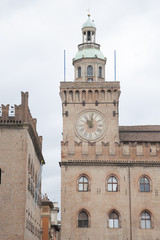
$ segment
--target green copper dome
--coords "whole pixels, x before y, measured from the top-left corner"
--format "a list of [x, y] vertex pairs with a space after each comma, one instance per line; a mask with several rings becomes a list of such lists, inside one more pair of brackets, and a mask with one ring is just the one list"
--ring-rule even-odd
[[98, 58], [104, 60], [105, 60], [105, 58], [101, 51], [97, 49], [93, 48], [84, 48], [86, 49], [79, 50], [75, 56], [75, 60], [81, 59], [84, 58]]
[[89, 14], [88, 16], [88, 20], [83, 24], [82, 29], [85, 28], [90, 28], [88, 27], [96, 28], [94, 22], [91, 21], [90, 16]]

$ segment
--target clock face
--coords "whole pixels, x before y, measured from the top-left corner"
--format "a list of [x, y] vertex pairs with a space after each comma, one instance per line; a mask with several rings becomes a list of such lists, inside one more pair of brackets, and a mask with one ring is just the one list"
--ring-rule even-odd
[[105, 128], [105, 122], [104, 118], [99, 112], [93, 111], [87, 111], [80, 114], [77, 119], [76, 126], [77, 133], [78, 133], [80, 137], [84, 138], [85, 140], [92, 141], [99, 139], [104, 134]]

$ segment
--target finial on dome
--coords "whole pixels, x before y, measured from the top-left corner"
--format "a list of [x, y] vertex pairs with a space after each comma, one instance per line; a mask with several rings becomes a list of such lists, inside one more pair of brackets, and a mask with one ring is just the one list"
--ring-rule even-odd
[[88, 17], [90, 17], [90, 8], [88, 8]]

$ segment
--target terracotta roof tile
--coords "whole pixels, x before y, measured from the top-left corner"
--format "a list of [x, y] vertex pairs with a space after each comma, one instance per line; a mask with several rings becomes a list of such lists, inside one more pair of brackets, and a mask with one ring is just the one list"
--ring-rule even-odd
[[141, 125], [137, 126], [120, 126], [119, 129], [119, 133], [120, 141], [143, 142], [160, 142], [160, 125]]

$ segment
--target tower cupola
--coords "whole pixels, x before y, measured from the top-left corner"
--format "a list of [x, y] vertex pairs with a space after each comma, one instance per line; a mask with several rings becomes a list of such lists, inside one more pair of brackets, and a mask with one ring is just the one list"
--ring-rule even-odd
[[97, 82], [104, 81], [105, 79], [105, 69], [106, 59], [103, 54], [100, 50], [100, 45], [96, 43], [96, 28], [94, 23], [91, 19], [90, 14], [88, 14], [88, 18], [86, 22], [83, 24], [82, 29], [82, 43], [78, 45], [78, 51], [73, 60], [73, 62], [75, 73], [75, 81], [92, 82]]

